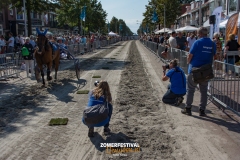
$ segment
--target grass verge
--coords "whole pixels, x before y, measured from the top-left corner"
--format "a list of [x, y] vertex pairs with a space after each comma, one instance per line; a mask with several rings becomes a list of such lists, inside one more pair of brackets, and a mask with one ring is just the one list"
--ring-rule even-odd
[[76, 92], [78, 93], [76, 94], [88, 94], [89, 92], [89, 90], [80, 90]]
[[92, 78], [101, 78], [101, 76], [99, 75], [96, 75], [92, 76]]
[[50, 126], [57, 125], [67, 125], [68, 121], [68, 118], [52, 118], [49, 123]]

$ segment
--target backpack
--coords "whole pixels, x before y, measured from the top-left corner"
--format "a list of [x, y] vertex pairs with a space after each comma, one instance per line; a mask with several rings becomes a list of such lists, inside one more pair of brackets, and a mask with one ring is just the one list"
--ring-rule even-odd
[[27, 48], [26, 47], [22, 47], [22, 51], [21, 49], [22, 53], [22, 56], [29, 56], [29, 52]]

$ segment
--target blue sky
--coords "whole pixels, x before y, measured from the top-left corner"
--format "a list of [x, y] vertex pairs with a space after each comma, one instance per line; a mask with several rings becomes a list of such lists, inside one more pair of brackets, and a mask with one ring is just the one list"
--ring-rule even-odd
[[108, 14], [107, 19], [107, 20], [111, 20], [113, 16], [117, 18], [118, 19], [123, 19], [128, 27], [130, 28], [133, 33], [137, 33], [137, 29], [139, 28], [139, 24], [137, 24], [137, 20], [140, 21], [144, 20], [143, 19], [143, 14], [145, 11], [145, 5], [149, 4], [148, 3], [148, 0], [99, 0], [100, 3], [101, 1], [102, 7]]

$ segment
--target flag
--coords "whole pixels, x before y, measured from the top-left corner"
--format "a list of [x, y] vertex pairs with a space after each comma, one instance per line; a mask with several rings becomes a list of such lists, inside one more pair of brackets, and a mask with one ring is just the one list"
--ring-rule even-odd
[[226, 33], [225, 38], [226, 36], [225, 40], [229, 40], [228, 38], [230, 34], [235, 34], [235, 35], [239, 34], [237, 32], [237, 26], [238, 18], [239, 14], [237, 13], [236, 13], [232, 15], [231, 16], [228, 20], [227, 24], [226, 25]]
[[152, 16], [152, 22], [154, 23], [158, 21], [158, 17], [155, 9]]
[[120, 31], [122, 31], [122, 24], [120, 24], [119, 27]]
[[86, 15], [86, 6], [83, 6], [82, 9], [80, 16], [80, 18], [81, 20], [85, 21]]
[[210, 33], [209, 38], [211, 39], [213, 38], [213, 34], [215, 33], [219, 33], [219, 29], [220, 31], [219, 27], [221, 20], [222, 6], [215, 8], [212, 14], [213, 15], [215, 15], [215, 22], [214, 26], [212, 23], [210, 26]]

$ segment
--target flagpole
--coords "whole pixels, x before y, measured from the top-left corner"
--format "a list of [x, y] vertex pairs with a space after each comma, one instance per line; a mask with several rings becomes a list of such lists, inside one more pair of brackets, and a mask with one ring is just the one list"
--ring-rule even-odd
[[26, 18], [27, 18], [26, 15], [26, 11], [25, 0], [23, 0], [24, 10], [24, 21], [25, 33], [24, 33], [26, 37], [27, 35], [27, 31]]

